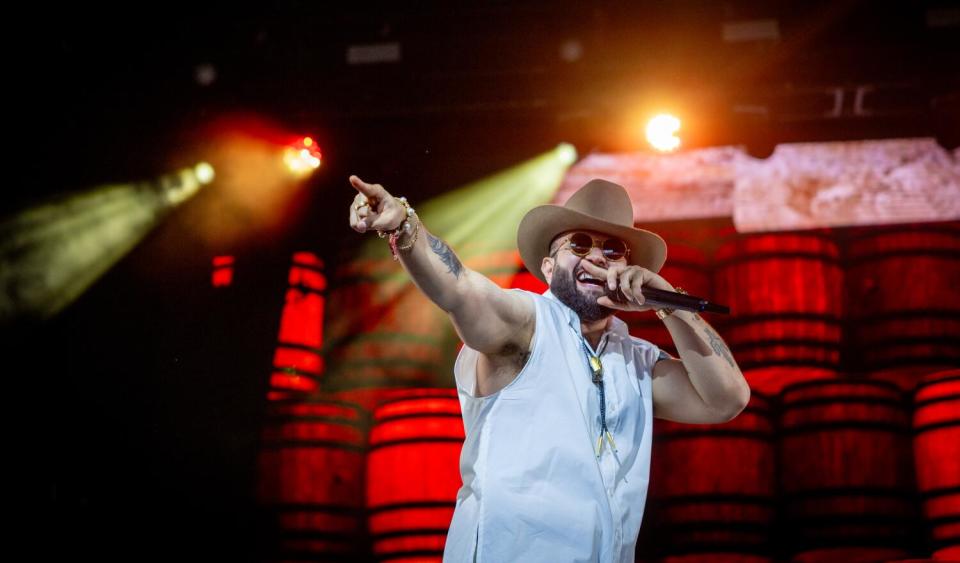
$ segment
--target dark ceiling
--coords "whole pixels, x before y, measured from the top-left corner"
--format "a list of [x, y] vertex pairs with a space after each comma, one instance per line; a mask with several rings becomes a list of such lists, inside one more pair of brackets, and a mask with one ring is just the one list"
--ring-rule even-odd
[[[745, 143], [760, 156], [776, 142], [934, 135], [947, 145], [955, 145], [960, 91], [960, 6], [956, 1], [732, 1], [681, 0], [632, 2], [495, 1], [454, 8], [443, 2], [417, 3], [417, 8], [284, 1], [253, 10], [227, 5], [221, 7], [90, 9], [67, 15], [43, 49], [47, 55], [34, 70], [48, 87], [33, 99], [40, 120], [72, 145], [61, 167], [38, 162], [24, 197], [87, 185], [91, 182], [145, 176], [160, 165], [157, 159], [188, 129], [227, 111], [246, 111], [268, 116], [298, 131], [313, 131], [348, 159], [360, 151], [369, 158], [405, 160], [410, 142], [449, 147], [453, 154], [482, 149], [497, 163], [497, 150], [518, 159], [560, 141], [574, 142], [581, 150], [635, 150], [639, 146], [628, 125], [630, 115], [653, 104], [677, 106], [689, 116], [687, 146]], [[724, 25], [760, 22], [768, 37], [725, 41]], [[347, 62], [359, 52], [393, 59], [359, 65]]]

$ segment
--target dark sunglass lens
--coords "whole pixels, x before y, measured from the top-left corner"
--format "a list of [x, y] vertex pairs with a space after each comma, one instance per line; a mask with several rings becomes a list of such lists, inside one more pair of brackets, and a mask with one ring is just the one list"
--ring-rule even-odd
[[626, 253], [626, 247], [625, 243], [617, 239], [609, 239], [604, 242], [603, 249], [604, 255], [609, 259], [617, 260], [623, 258]]
[[574, 233], [570, 239], [570, 248], [573, 253], [579, 255], [584, 255], [588, 253], [592, 247], [593, 241], [591, 237], [584, 233]]

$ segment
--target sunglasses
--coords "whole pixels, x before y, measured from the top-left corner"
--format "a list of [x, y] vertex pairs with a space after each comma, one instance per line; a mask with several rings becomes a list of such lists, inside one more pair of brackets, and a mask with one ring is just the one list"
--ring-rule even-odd
[[596, 240], [589, 234], [581, 232], [574, 232], [570, 237], [567, 244], [571, 252], [576, 256], [583, 257], [587, 255], [591, 250], [595, 246], [601, 249], [602, 254], [606, 259], [615, 261], [623, 259], [629, 255], [630, 250], [622, 240], [615, 238], [610, 238], [603, 240]]

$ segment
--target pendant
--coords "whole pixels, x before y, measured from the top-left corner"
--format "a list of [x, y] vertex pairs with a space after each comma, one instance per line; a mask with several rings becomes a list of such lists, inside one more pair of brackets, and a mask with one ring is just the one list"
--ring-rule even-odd
[[592, 372], [593, 378], [593, 383], [601, 383], [603, 374], [602, 364], [600, 360], [597, 356], [590, 356], [589, 361]]

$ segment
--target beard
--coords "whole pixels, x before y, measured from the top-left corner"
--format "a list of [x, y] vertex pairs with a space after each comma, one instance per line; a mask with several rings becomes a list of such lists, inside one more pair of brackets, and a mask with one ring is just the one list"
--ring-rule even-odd
[[597, 304], [596, 299], [602, 294], [595, 296], [583, 294], [578, 289], [571, 271], [563, 269], [555, 269], [551, 281], [550, 290], [560, 301], [577, 313], [581, 321], [590, 322], [598, 321], [616, 313], [613, 309]]

